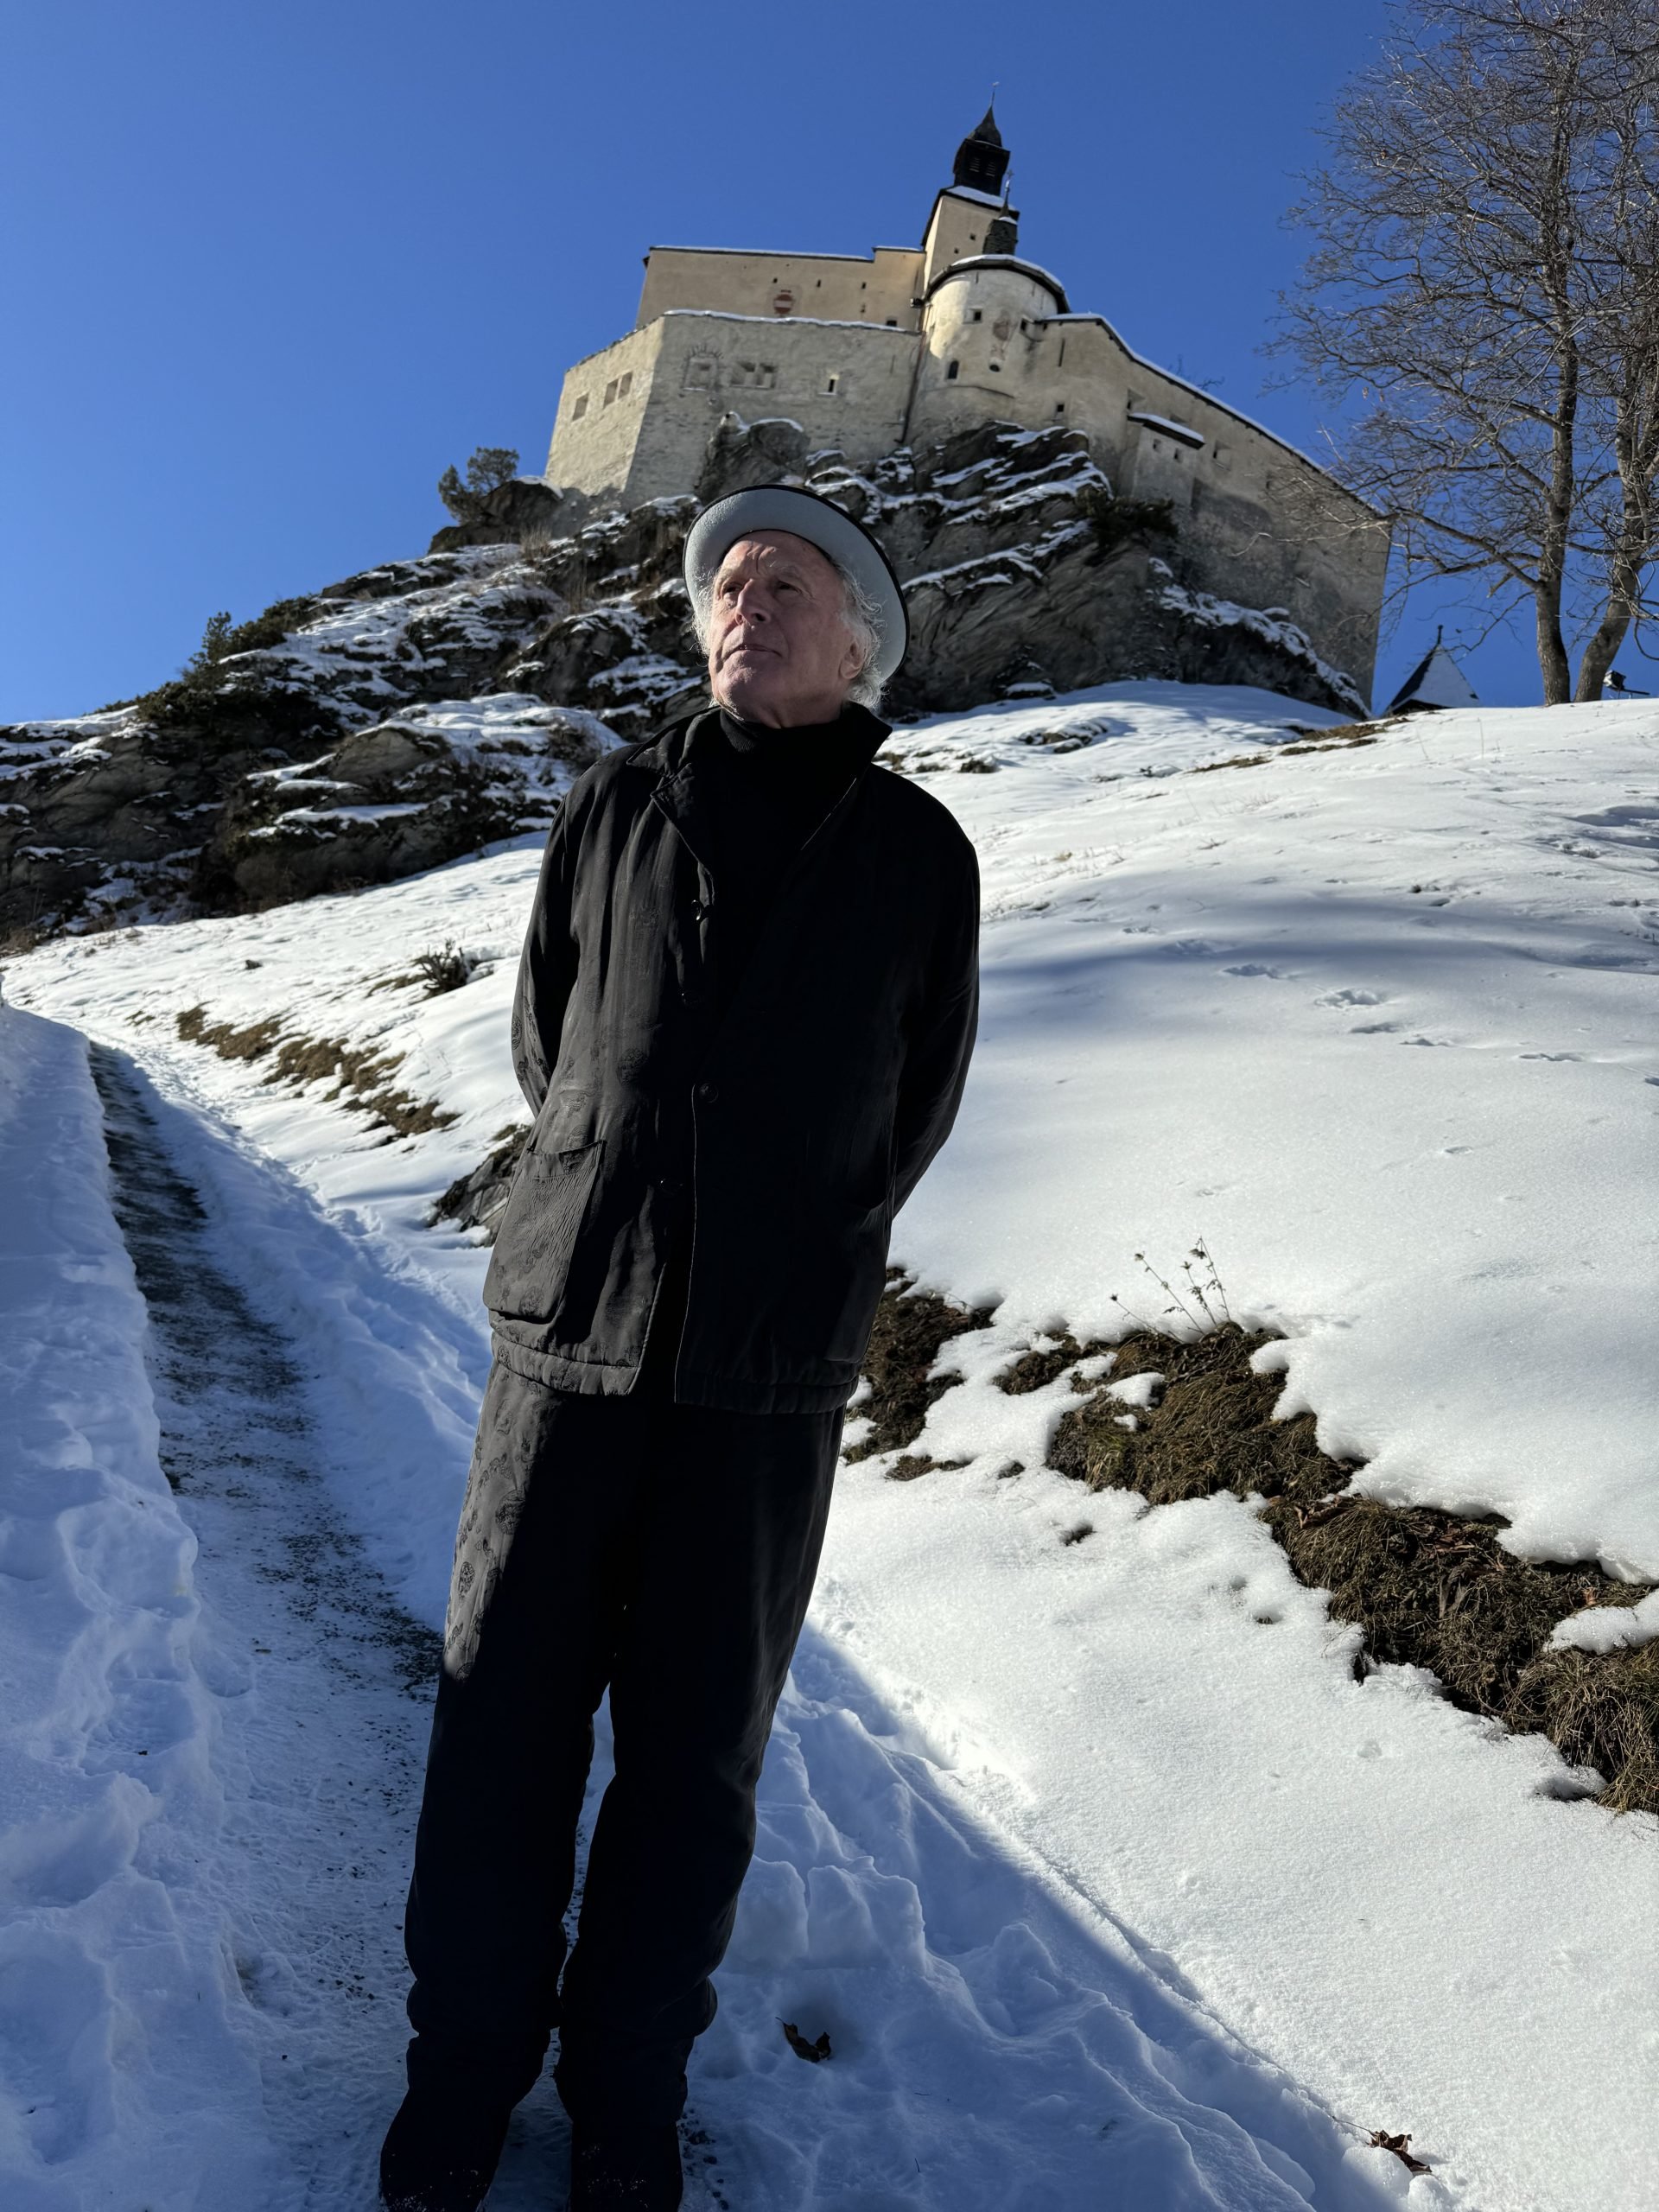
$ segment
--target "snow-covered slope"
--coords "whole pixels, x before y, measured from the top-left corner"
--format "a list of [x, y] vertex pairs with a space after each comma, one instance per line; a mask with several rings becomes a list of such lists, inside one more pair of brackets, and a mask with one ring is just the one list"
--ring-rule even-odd
[[[997, 1313], [941, 1359], [965, 1380], [938, 1399], [916, 1449], [957, 1465], [896, 1485], [877, 1456], [843, 1475], [815, 1625], [836, 1664], [855, 1663], [953, 1802], [1035, 1855], [1095, 1929], [1115, 1925], [1189, 1997], [1355, 2130], [1408, 2130], [1437, 2172], [1413, 2197], [1522, 2212], [1659, 2204], [1643, 2150], [1659, 2031], [1649, 1962], [1659, 1932], [1649, 1818], [1614, 1819], [1540, 1737], [1509, 1738], [1444, 1703], [1411, 1668], [1353, 1679], [1353, 1631], [1334, 1626], [1246, 1505], [1226, 1496], [1150, 1511], [1126, 1492], [1088, 1497], [1041, 1464], [1073, 1392], [1065, 1379], [1010, 1399], [990, 1379], [1042, 1331], [1112, 1337], [1166, 1303], [1136, 1255], [1169, 1277], [1202, 1236], [1236, 1316], [1285, 1332], [1286, 1413], [1306, 1405], [1367, 1493], [1504, 1517], [1503, 1544], [1523, 1556], [1592, 1561], [1630, 1580], [1659, 1576], [1653, 1139], [1658, 1103], [1659, 716], [1644, 705], [1445, 715], [1321, 746], [1319, 712], [1261, 693], [1122, 683], [1058, 702], [992, 709], [895, 734], [886, 756], [956, 810], [980, 847], [986, 894], [984, 1032], [957, 1135], [897, 1226], [894, 1255], [928, 1285]], [[448, 1434], [485, 1256], [467, 1236], [426, 1225], [433, 1198], [524, 1118], [505, 1060], [506, 1003], [537, 854], [526, 843], [355, 898], [46, 946], [7, 971], [11, 996], [104, 1037], [301, 1182], [351, 1248], [457, 1347], [437, 1389]], [[347, 1510], [423, 1617], [440, 1606], [461, 1452], [372, 1453], [372, 1391]], [[249, 1274], [305, 1326], [308, 1249], [273, 1216], [245, 1236]], [[464, 988], [424, 996], [411, 963], [449, 940], [474, 963]], [[371, 1054], [359, 1092], [404, 1101], [378, 1128], [338, 1090]], [[267, 1082], [285, 1039], [327, 1082]], [[397, 1364], [395, 1327], [372, 1356]]]

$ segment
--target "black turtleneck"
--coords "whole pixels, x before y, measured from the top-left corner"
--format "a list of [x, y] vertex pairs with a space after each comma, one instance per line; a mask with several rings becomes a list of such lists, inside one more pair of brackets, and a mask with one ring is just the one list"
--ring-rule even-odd
[[[725, 1016], [783, 882], [807, 841], [890, 733], [888, 727], [864, 708], [849, 705], [832, 724], [776, 729], [747, 723], [721, 710], [694, 732], [690, 766], [712, 830], [713, 850], [706, 855], [714, 880], [715, 1002], [717, 1020]], [[635, 1386], [637, 1393], [671, 1392], [673, 1363], [683, 1320], [690, 1262], [690, 1247], [683, 1239], [672, 1250], [651, 1322], [645, 1358]]]
[[889, 734], [887, 727], [863, 708], [849, 705], [832, 724], [774, 728], [746, 723], [722, 709], [718, 714], [718, 741], [698, 749], [694, 773], [707, 774], [709, 804], [716, 845], [709, 863], [715, 880], [714, 912], [717, 997], [722, 1015], [729, 1004], [779, 888], [806, 842]]

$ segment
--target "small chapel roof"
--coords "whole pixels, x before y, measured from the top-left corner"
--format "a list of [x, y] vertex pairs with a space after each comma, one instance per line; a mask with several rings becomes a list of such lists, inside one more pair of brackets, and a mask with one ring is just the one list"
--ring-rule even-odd
[[1389, 715], [1419, 710], [1438, 710], [1476, 706], [1480, 702], [1451, 651], [1443, 645], [1441, 632], [1438, 628], [1435, 642], [1400, 688], [1386, 710]]

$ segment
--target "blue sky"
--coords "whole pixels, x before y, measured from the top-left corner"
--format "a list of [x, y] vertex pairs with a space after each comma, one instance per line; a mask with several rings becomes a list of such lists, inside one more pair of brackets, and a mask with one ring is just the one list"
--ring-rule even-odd
[[[1155, 10], [1075, 0], [925, 7], [868, 0], [765, 10], [414, 0], [291, 0], [274, 6], [66, 0], [11, 15], [0, 116], [0, 182], [11, 215], [0, 253], [10, 340], [0, 353], [6, 498], [0, 513], [0, 719], [80, 712], [173, 674], [219, 607], [238, 618], [383, 558], [419, 550], [444, 519], [433, 485], [479, 443], [511, 444], [542, 465], [563, 367], [632, 324], [645, 248], [657, 241], [850, 251], [915, 240], [960, 136], [980, 117], [994, 79], [1027, 251], [1064, 277], [1074, 305], [1109, 315], [1134, 346], [1307, 445], [1328, 411], [1300, 390], [1268, 392], [1261, 345], [1301, 249], [1281, 221], [1323, 109], [1379, 35], [1382, 0], [1165, 0]], [[1468, 662], [1476, 687], [1492, 702], [1535, 699], [1537, 674], [1524, 638], [1495, 640]], [[1379, 664], [1382, 696], [1433, 636], [1434, 609], [1409, 608]]]

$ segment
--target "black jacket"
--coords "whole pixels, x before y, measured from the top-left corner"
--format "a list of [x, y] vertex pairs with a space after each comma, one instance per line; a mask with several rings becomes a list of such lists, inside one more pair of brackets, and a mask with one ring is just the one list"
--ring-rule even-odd
[[[516, 1174], [484, 1289], [501, 1359], [518, 1372], [565, 1391], [619, 1395], [633, 1387], [671, 1255], [690, 1271], [673, 1387], [679, 1402], [743, 1411], [820, 1411], [842, 1404], [854, 1389], [884, 1279], [891, 1221], [950, 1130], [964, 1084], [977, 1018], [977, 869], [972, 847], [947, 810], [913, 783], [865, 765], [810, 835], [783, 879], [730, 994], [718, 983], [720, 891], [706, 761], [721, 739], [717, 715], [707, 711], [599, 762], [574, 785], [549, 841], [521, 963], [512, 1025], [514, 1065], [536, 1122]], [[872, 753], [886, 728], [869, 716]]]

